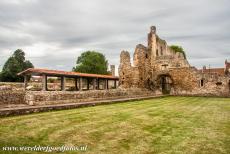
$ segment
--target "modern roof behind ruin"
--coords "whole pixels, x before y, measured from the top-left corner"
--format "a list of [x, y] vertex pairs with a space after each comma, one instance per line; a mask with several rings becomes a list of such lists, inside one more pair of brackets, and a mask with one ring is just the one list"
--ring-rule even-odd
[[82, 77], [97, 78], [110, 79], [114, 80], [118, 80], [120, 78], [115, 76], [110, 75], [94, 74], [83, 73], [77, 72], [71, 72], [55, 70], [44, 69], [34, 68], [30, 68], [26, 70], [19, 73], [17, 74], [20, 75], [39, 75], [37, 76], [45, 75], [61, 77], [61, 76], [70, 77]]
[[198, 70], [202, 73], [203, 73], [210, 74], [208, 73], [213, 74], [218, 74], [224, 76], [222, 75], [226, 75], [225, 74], [224, 68], [213, 68], [209, 69], [204, 69]]

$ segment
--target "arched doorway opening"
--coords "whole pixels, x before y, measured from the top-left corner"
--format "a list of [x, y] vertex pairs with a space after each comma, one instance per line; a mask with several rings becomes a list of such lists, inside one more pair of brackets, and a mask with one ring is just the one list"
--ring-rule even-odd
[[172, 87], [173, 81], [170, 75], [166, 74], [162, 75], [159, 75], [158, 78], [158, 84], [163, 94], [170, 94], [171, 89]]
[[229, 90], [230, 93], [230, 79], [228, 84]]

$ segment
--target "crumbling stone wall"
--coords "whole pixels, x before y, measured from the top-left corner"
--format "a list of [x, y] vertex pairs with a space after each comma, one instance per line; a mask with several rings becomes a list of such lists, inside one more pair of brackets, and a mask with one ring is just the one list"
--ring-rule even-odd
[[188, 91], [192, 91], [193, 89], [198, 87], [199, 85], [199, 80], [197, 79], [197, 75], [195, 70], [192, 69], [194, 68], [174, 68], [169, 70], [169, 74], [172, 78], [173, 82], [173, 87], [174, 91], [175, 91], [179, 92], [184, 90]]
[[137, 44], [134, 54], [134, 66], [136, 69], [137, 70], [133, 72], [136, 74], [138, 74], [135, 79], [135, 84], [134, 82], [135, 87], [144, 88], [146, 83], [147, 79], [151, 77], [149, 77], [150, 65], [150, 55], [147, 48], [144, 45], [140, 44], [138, 46]]
[[134, 54], [133, 59], [133, 66], [131, 65], [129, 52], [125, 51], [122, 51], [120, 57], [120, 64], [119, 69], [120, 83], [121, 87], [126, 88], [136, 87], [139, 88], [147, 88], [151, 87], [150, 84], [155, 82], [157, 72], [160, 71], [173, 67], [188, 67], [190, 66], [186, 59], [185, 58], [182, 53], [175, 53], [175, 51], [172, 51], [167, 44], [165, 40], [160, 39], [158, 35], [156, 33], [156, 27], [152, 26], [149, 34], [148, 35], [148, 45], [146, 48], [144, 45], [140, 44], [137, 45]]
[[23, 104], [25, 103], [24, 98], [25, 95], [25, 91], [19, 91], [3, 90], [1, 91], [0, 92], [0, 104]]
[[5, 89], [10, 90], [22, 90], [24, 87], [24, 83], [18, 82], [0, 82], [0, 90], [7, 90]]
[[25, 92], [23, 89], [24, 85], [23, 83], [14, 83], [4, 82], [0, 82], [0, 104], [22, 104], [26, 102], [24, 100]]
[[130, 88], [133, 83], [133, 76], [135, 73], [134, 69], [131, 65], [130, 59], [130, 55], [129, 52], [125, 51], [122, 51], [120, 55], [120, 61], [119, 72], [120, 80], [119, 80], [121, 87], [126, 88]]
[[[204, 95], [230, 96], [230, 78], [227, 74], [226, 76], [211, 75], [204, 74], [200, 72], [195, 68], [191, 67], [183, 53], [175, 52], [168, 46], [166, 41], [161, 39], [156, 33], [156, 27], [152, 26], [149, 34], [148, 35], [148, 46], [146, 47], [141, 44], [137, 45], [133, 57], [133, 66], [131, 65], [129, 52], [125, 51], [121, 51], [121, 58], [119, 70], [120, 82], [120, 87], [123, 88], [146, 88], [160, 94], [163, 90], [163, 87], [170, 87], [171, 89], [170, 93], [178, 95], [184, 94], [197, 95], [199, 94]], [[201, 79], [204, 84], [203, 86], [200, 85]], [[226, 68], [228, 64], [226, 61]], [[164, 82], [170, 82], [165, 84]]]
[[155, 95], [154, 93], [148, 90], [142, 89], [113, 89], [109, 90], [98, 90], [80, 91], [76, 91], [72, 92], [64, 91], [27, 91], [25, 96], [25, 100], [27, 104], [32, 105], [38, 105], [57, 104], [71, 103], [86, 102], [99, 100], [110, 99], [125, 98], [143, 96], [150, 96]]

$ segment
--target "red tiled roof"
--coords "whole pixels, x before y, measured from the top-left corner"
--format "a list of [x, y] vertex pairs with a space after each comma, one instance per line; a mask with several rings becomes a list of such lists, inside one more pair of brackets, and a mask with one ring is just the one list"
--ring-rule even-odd
[[90, 77], [99, 78], [114, 79], [118, 79], [120, 78], [115, 76], [109, 75], [93, 74], [84, 73], [76, 72], [71, 72], [55, 70], [42, 69], [36, 68], [30, 68], [28, 69], [23, 71], [17, 74], [20, 75], [30, 74], [39, 75], [45, 74], [47, 75], [60, 76], [73, 77], [77, 76], [82, 77]]
[[199, 70], [200, 72], [208, 74], [208, 73], [215, 74], [215, 73], [221, 75], [225, 75], [225, 71], [224, 70], [226, 69], [222, 68], [213, 68], [209, 69], [203, 69]]

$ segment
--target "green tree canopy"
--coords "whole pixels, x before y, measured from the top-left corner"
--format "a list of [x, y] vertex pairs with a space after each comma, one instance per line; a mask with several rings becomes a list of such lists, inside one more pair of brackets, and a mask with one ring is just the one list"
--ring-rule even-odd
[[3, 82], [22, 82], [24, 80], [23, 77], [17, 76], [17, 72], [18, 73], [24, 70], [29, 68], [33, 68], [34, 67], [32, 63], [30, 61], [26, 60], [25, 59], [25, 54], [23, 50], [19, 49], [17, 49], [13, 54], [6, 62], [3, 67], [2, 71], [0, 75], [0, 80]]
[[108, 62], [103, 54], [95, 51], [85, 51], [87, 52], [83, 52], [78, 58], [76, 62], [76, 67], [73, 68], [73, 71], [85, 73], [100, 74], [108, 74], [108, 70], [107, 72], [108, 66]]
[[184, 49], [180, 46], [175, 45], [171, 45], [170, 48], [176, 52], [184, 53], [183, 54], [185, 59], [186, 59], [186, 55]]

